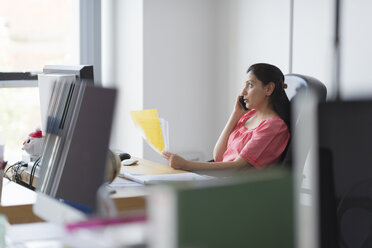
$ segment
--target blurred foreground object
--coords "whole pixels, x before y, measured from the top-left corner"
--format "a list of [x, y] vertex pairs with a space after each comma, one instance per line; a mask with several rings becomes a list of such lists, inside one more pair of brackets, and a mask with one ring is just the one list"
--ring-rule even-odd
[[119, 174], [121, 166], [121, 163], [119, 155], [110, 150], [108, 150], [106, 165], [106, 172], [105, 181], [107, 181], [112, 182]]
[[170, 247], [258, 247], [262, 248], [271, 247], [294, 247], [294, 231], [293, 224], [294, 220], [292, 184], [292, 177], [290, 172], [283, 169], [270, 169], [238, 175], [225, 179], [153, 186], [149, 199], [149, 207], [150, 241], [151, 247], [165, 248]]

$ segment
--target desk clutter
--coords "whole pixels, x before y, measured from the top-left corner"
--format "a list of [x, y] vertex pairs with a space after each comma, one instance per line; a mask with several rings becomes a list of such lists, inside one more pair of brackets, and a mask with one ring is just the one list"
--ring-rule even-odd
[[[40, 156], [31, 162], [19, 161], [13, 164], [7, 164], [4, 168], [4, 176], [10, 180], [22, 185], [32, 190], [36, 189], [38, 181], [40, 174], [41, 162], [41, 158]], [[108, 150], [106, 165], [106, 180], [111, 182], [118, 176], [121, 166], [120, 159], [122, 159], [121, 164], [133, 165], [139, 161], [137, 160], [129, 158], [132, 157], [127, 153], [123, 153], [117, 154], [110, 150]]]
[[40, 165], [40, 159], [38, 159], [34, 162], [26, 162], [20, 161], [13, 164], [9, 164], [5, 166], [4, 171], [4, 177], [8, 178], [8, 179], [24, 186], [32, 190], [35, 190], [37, 184], [37, 180], [39, 175]]

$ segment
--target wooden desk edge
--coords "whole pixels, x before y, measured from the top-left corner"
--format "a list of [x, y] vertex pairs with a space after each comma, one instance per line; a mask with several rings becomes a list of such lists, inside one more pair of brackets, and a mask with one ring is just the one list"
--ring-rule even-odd
[[0, 206], [0, 213], [5, 215], [7, 217], [10, 224], [30, 223], [35, 222], [42, 222], [44, 221], [33, 213], [33, 205], [31, 204], [27, 204], [25, 205], [5, 206]]

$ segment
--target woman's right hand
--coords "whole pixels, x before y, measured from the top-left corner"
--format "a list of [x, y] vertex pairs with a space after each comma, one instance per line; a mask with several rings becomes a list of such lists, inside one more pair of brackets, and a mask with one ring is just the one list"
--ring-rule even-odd
[[234, 109], [234, 114], [236, 114], [240, 116], [241, 116], [249, 111], [250, 110], [245, 110], [241, 104], [239, 100], [239, 98], [243, 96], [244, 95], [240, 94], [237, 96], [236, 103]]
[[170, 166], [175, 169], [182, 169], [187, 170], [187, 167], [188, 161], [183, 158], [180, 156], [176, 154], [171, 153], [166, 151], [163, 151], [161, 154], [164, 159], [167, 160]]

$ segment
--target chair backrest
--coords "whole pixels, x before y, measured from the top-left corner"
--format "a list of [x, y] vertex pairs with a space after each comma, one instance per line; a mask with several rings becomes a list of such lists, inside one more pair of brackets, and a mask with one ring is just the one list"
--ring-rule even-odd
[[[297, 98], [304, 95], [309, 94], [310, 90], [317, 98], [317, 102], [325, 102], [327, 94], [327, 89], [324, 84], [317, 79], [313, 77], [299, 74], [285, 74], [285, 82], [288, 86], [286, 90], [286, 93], [291, 103], [295, 101], [299, 104], [301, 104], [301, 101], [297, 101]], [[287, 147], [282, 157], [282, 163], [287, 165], [291, 167], [293, 159], [292, 156], [293, 155], [291, 141]], [[297, 116], [292, 115], [291, 126], [291, 131], [292, 139], [295, 132], [295, 129], [298, 122], [301, 121], [301, 110]], [[304, 107], [300, 105], [300, 110]], [[297, 93], [301, 92], [301, 94]]]
[[319, 102], [323, 102], [326, 101], [327, 91], [327, 90], [324, 84], [317, 79], [313, 77], [299, 74], [286, 74], [285, 77], [285, 82], [286, 82], [288, 86], [286, 90], [287, 95], [291, 102], [298, 93], [299, 92], [305, 90], [312, 90], [318, 97]]

